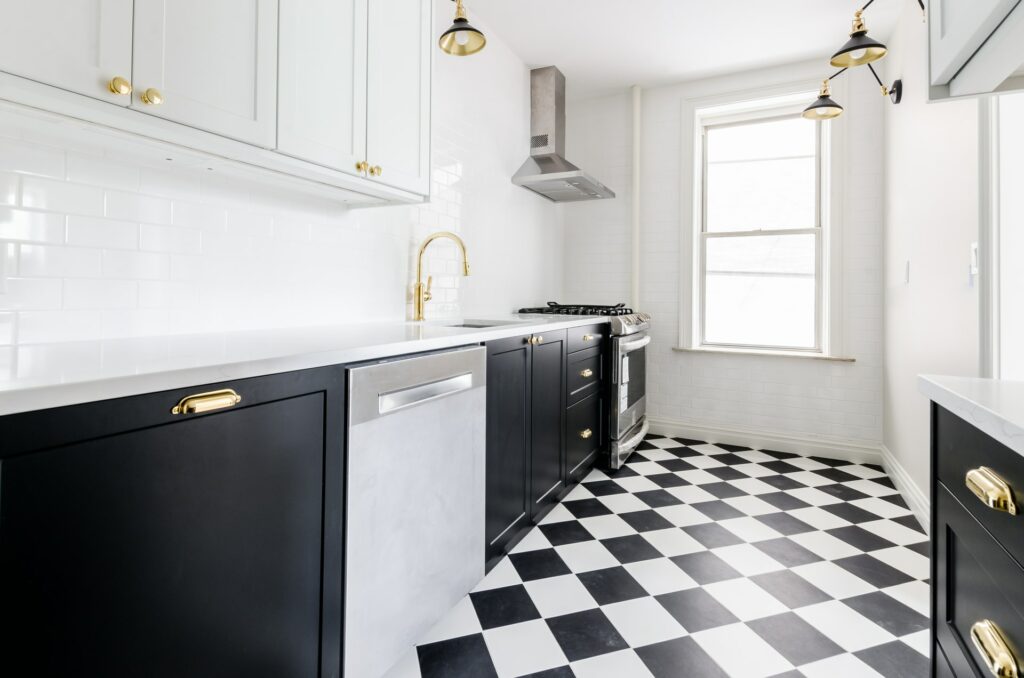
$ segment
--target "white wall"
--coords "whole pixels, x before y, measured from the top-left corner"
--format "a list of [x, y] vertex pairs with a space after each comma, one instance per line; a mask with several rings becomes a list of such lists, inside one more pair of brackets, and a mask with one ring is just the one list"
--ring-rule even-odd
[[998, 96], [999, 124], [998, 137], [999, 171], [999, 215], [998, 224], [1000, 252], [999, 275], [999, 376], [1005, 379], [1024, 380], [1024, 310], [1020, 301], [1024, 298], [1024, 240], [1024, 192], [1020, 191], [1024, 183], [1024, 92]]
[[[690, 296], [689, 245], [692, 216], [692, 107], [707, 98], [779, 85], [810, 82], [811, 90], [828, 69], [826, 64], [815, 62], [644, 90], [643, 95], [640, 308], [654, 315], [650, 356], [649, 414], [659, 428], [715, 435], [719, 440], [748, 440], [810, 450], [841, 446], [867, 452], [880, 441], [882, 428], [881, 139], [883, 99], [868, 73], [850, 72], [842, 102], [847, 107], [837, 132], [849, 135], [847, 174], [835, 179], [844, 183], [848, 200], [843, 212], [843, 272], [842, 277], [843, 353], [857, 359], [851, 364], [792, 358], [678, 353], [681, 295]], [[608, 183], [619, 194], [617, 201], [592, 203], [580, 211], [566, 205], [566, 290], [582, 300], [628, 301], [630, 264], [629, 221], [631, 146], [631, 106], [628, 94], [574, 103], [568, 111], [570, 159]]]
[[[415, 248], [424, 235], [441, 228], [458, 232], [467, 240], [473, 276], [460, 279], [453, 245], [432, 244], [427, 272], [434, 274], [435, 301], [427, 304], [428, 317], [499, 313], [560, 296], [562, 243], [557, 206], [511, 183], [510, 178], [529, 152], [529, 70], [490, 29], [487, 49], [469, 59], [435, 53], [433, 93], [433, 199], [426, 205], [347, 210], [337, 203], [296, 193], [276, 178], [269, 184], [207, 171], [200, 156], [190, 156], [190, 169], [132, 147], [132, 142], [67, 122], [44, 122], [33, 114], [3, 113], [0, 129], [0, 364], [18, 370], [15, 347], [55, 341], [271, 327], [300, 326], [407, 317]], [[451, 23], [451, 3], [435, 3], [437, 32]]]
[[[927, 103], [926, 28], [922, 25], [919, 11], [909, 3], [889, 44], [889, 53], [884, 62], [888, 79], [902, 78], [906, 89], [900, 106], [886, 106], [884, 155], [885, 163], [885, 417], [884, 444], [922, 492], [927, 493], [929, 468], [929, 411], [927, 399], [917, 391], [916, 378], [919, 374], [977, 375], [979, 367], [978, 296], [968, 279], [970, 244], [978, 239], [978, 100]], [[910, 265], [910, 282], [904, 281], [907, 261]]]

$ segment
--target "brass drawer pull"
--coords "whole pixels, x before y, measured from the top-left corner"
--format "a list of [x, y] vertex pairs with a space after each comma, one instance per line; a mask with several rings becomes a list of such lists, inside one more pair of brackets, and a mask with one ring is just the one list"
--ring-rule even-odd
[[965, 476], [965, 484], [985, 505], [995, 510], [1006, 512], [1012, 515], [1018, 514], [1012, 490], [1005, 480], [988, 467], [983, 466], [968, 471]]
[[594, 373], [592, 369], [588, 368], [586, 368], [580, 372], [580, 376], [584, 378], [588, 378], [592, 377]]
[[593, 433], [591, 429], [587, 428], [579, 432], [580, 438], [584, 439], [588, 439], [592, 437]]
[[216, 410], [231, 407], [241, 402], [242, 397], [231, 389], [220, 390], [192, 395], [181, 399], [177, 405], [172, 408], [171, 413], [176, 415], [181, 414], [197, 414]]
[[1019, 674], [1017, 661], [997, 625], [990, 620], [983, 620], [971, 625], [971, 638], [976, 648], [984, 660], [992, 675], [998, 678], [1018, 678]]
[[594, 340], [596, 335], [586, 334], [582, 336], [582, 340], [585, 342], [589, 342]]

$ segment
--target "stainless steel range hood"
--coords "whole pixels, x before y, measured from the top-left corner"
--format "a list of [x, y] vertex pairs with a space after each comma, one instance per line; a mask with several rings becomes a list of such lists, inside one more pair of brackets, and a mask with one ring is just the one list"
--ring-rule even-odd
[[615, 197], [614, 192], [593, 177], [565, 159], [565, 77], [555, 66], [531, 70], [531, 143], [530, 156], [512, 178], [514, 184], [527, 188], [555, 202], [567, 202], [611, 198]]

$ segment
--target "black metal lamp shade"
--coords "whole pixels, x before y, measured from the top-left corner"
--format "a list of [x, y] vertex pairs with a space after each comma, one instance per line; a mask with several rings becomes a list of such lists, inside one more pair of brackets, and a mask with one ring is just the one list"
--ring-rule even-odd
[[887, 52], [886, 46], [867, 35], [867, 29], [862, 18], [862, 10], [858, 10], [855, 14], [849, 40], [831, 57], [830, 64], [838, 68], [848, 68], [871, 63], [883, 57]]
[[469, 24], [466, 15], [462, 0], [456, 0], [456, 11], [453, 25], [442, 34], [439, 39], [439, 47], [446, 53], [457, 56], [467, 56], [478, 52], [486, 46], [486, 38], [482, 32]]
[[844, 109], [838, 103], [831, 99], [830, 94], [829, 81], [825, 80], [822, 85], [821, 90], [817, 99], [803, 111], [802, 115], [805, 119], [814, 120], [826, 120], [835, 118], [841, 115]]

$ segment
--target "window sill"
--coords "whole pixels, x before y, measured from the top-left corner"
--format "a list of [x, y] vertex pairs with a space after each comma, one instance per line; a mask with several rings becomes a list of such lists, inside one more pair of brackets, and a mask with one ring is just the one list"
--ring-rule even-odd
[[851, 357], [832, 356], [820, 353], [785, 351], [775, 351], [759, 349], [737, 349], [702, 347], [697, 348], [679, 347], [673, 347], [673, 352], [700, 353], [724, 355], [741, 355], [765, 357], [775, 357], [850, 363], [855, 362], [855, 358]]

